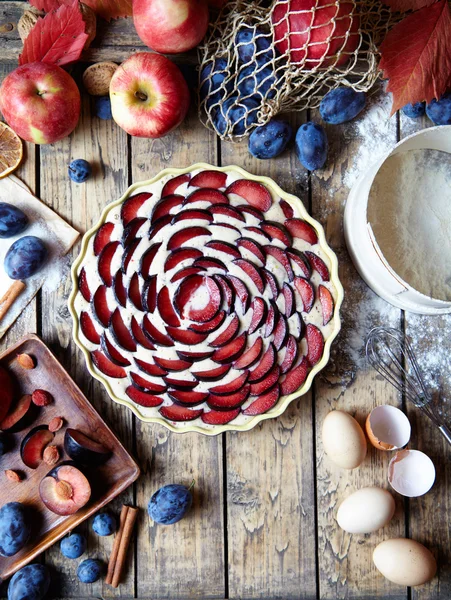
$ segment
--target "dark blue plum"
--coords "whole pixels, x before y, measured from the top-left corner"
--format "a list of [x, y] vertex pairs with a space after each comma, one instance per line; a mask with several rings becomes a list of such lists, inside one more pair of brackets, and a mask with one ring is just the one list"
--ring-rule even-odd
[[255, 157], [261, 159], [270, 159], [276, 157], [284, 151], [292, 136], [292, 128], [287, 122], [274, 118], [266, 124], [255, 129], [250, 135], [248, 144], [249, 152]]
[[8, 588], [8, 600], [42, 600], [47, 593], [50, 585], [50, 575], [46, 566], [39, 564], [32, 564], [24, 567], [15, 573], [10, 582]]
[[103, 570], [103, 564], [99, 560], [91, 559], [87, 559], [81, 562], [77, 570], [77, 575], [79, 580], [83, 583], [93, 583], [97, 581], [101, 577]]
[[93, 521], [92, 528], [95, 533], [100, 536], [108, 536], [113, 534], [116, 530], [116, 520], [111, 513], [106, 512], [96, 515]]
[[244, 65], [254, 60], [255, 56], [258, 56], [262, 61], [267, 62], [271, 61], [274, 57], [274, 52], [271, 47], [271, 43], [269, 34], [265, 34], [260, 28], [254, 26], [244, 25], [238, 30], [235, 39], [235, 43], [237, 48], [239, 59]]
[[148, 508], [148, 515], [157, 523], [167, 525], [176, 523], [182, 519], [190, 508], [192, 504], [192, 495], [190, 490], [186, 486], [175, 484], [171, 484], [163, 487], [156, 492], [149, 501]]
[[109, 96], [101, 96], [95, 98], [95, 113], [97, 117], [103, 120], [112, 120], [112, 115], [111, 104]]
[[311, 171], [322, 168], [326, 162], [328, 149], [328, 143], [327, 136], [324, 129], [320, 125], [310, 121], [299, 128], [296, 135], [295, 143], [297, 156], [304, 167]]
[[451, 125], [451, 92], [448, 92], [439, 99], [441, 100], [438, 101], [434, 99], [426, 107], [426, 113], [427, 115], [435, 125]]
[[16, 280], [24, 280], [30, 277], [40, 270], [46, 259], [48, 253], [45, 244], [38, 238], [34, 236], [24, 236], [13, 243], [7, 252], [4, 262], [5, 271], [10, 278]]
[[82, 556], [86, 550], [87, 546], [87, 542], [86, 537], [78, 533], [73, 533], [67, 537], [63, 538], [60, 544], [60, 548], [63, 555], [67, 558], [72, 559], [76, 559]]
[[208, 108], [222, 100], [232, 91], [232, 82], [230, 81], [225, 84], [223, 88], [221, 88], [228, 75], [228, 62], [223, 58], [218, 58], [208, 64], [201, 70], [200, 77], [200, 94], [201, 100], [206, 100], [206, 106]]
[[237, 79], [237, 88], [241, 97], [252, 97], [257, 101], [261, 102], [264, 97], [271, 98], [275, 97], [275, 90], [270, 90], [276, 83], [276, 77], [272, 68], [270, 67], [266, 67], [256, 70], [254, 65], [243, 68], [239, 73]]
[[338, 124], [350, 121], [356, 117], [363, 109], [366, 103], [366, 94], [363, 92], [357, 92], [348, 87], [339, 87], [328, 92], [321, 101], [319, 109], [322, 118], [326, 123], [333, 124]]
[[425, 114], [425, 102], [418, 102], [414, 104], [407, 104], [401, 109], [404, 115], [411, 119], [415, 119], [420, 117]]
[[21, 233], [25, 230], [28, 224], [28, 217], [17, 207], [5, 202], [0, 202], [0, 238], [7, 238], [12, 237]]
[[69, 177], [76, 183], [84, 183], [91, 176], [92, 172], [92, 168], [90, 164], [86, 160], [82, 159], [76, 159], [71, 162], [68, 168]]
[[28, 511], [24, 505], [18, 502], [11, 502], [4, 505], [0, 510], [0, 554], [6, 557], [13, 556], [23, 548], [29, 539], [31, 530]]
[[217, 110], [213, 119], [215, 126], [222, 136], [226, 131], [228, 122], [232, 125], [231, 132], [235, 135], [243, 135], [248, 127], [257, 121], [258, 111], [260, 105], [254, 98], [246, 98], [240, 101], [237, 96], [232, 96], [223, 103], [222, 107]]

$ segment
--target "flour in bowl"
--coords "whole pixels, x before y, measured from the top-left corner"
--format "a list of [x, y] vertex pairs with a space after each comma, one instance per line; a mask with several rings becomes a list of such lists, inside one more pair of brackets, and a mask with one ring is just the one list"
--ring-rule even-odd
[[388, 158], [382, 166], [375, 178], [370, 193], [368, 204], [368, 219], [381, 250], [388, 263], [401, 278], [416, 290], [428, 296], [442, 300], [451, 300], [451, 154], [436, 150], [425, 149], [401, 152]]

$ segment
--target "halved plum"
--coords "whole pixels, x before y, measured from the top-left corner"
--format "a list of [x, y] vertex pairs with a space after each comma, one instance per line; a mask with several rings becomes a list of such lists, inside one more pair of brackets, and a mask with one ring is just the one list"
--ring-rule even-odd
[[294, 217], [294, 210], [292, 206], [285, 200], [280, 198], [279, 203], [279, 204], [286, 219], [289, 219]]
[[166, 371], [175, 371], [173, 372], [188, 370], [191, 366], [191, 361], [180, 359], [171, 359], [160, 357], [154, 355], [153, 358], [156, 364]]
[[93, 313], [99, 322], [104, 328], [108, 327], [111, 319], [112, 313], [108, 305], [107, 294], [107, 289], [105, 285], [100, 285], [97, 289], [95, 293], [92, 301], [92, 305]]
[[171, 298], [169, 290], [167, 286], [163, 286], [160, 290], [158, 294], [157, 304], [160, 315], [165, 323], [173, 327], [180, 327], [180, 321], [173, 307]]
[[264, 300], [259, 297], [257, 297], [252, 301], [251, 308], [253, 312], [250, 325], [248, 330], [249, 334], [253, 333], [262, 325], [266, 318], [267, 312], [267, 306]]
[[111, 456], [113, 452], [97, 441], [93, 440], [84, 433], [76, 429], [71, 428], [67, 428], [65, 432], [64, 443], [64, 449], [69, 457], [76, 462], [86, 466], [98, 466], [103, 465]]
[[251, 262], [249, 260], [240, 258], [233, 261], [233, 264], [237, 265], [249, 278], [254, 284], [257, 288], [258, 292], [262, 294], [265, 287], [265, 283], [262, 276], [260, 269]]
[[269, 390], [278, 382], [280, 375], [280, 367], [276, 364], [267, 374], [265, 377], [257, 382], [251, 384], [250, 389], [250, 394], [254, 396], [256, 395], [259, 396], [265, 393]]
[[194, 331], [190, 330], [185, 330], [173, 327], [168, 326], [166, 329], [169, 336], [173, 340], [184, 345], [193, 346], [202, 343], [207, 337], [209, 333], [198, 333]]
[[105, 247], [111, 240], [111, 236], [113, 232], [115, 224], [111, 222], [106, 222], [99, 228], [95, 236], [93, 244], [93, 248], [95, 256], [99, 256]]
[[253, 345], [242, 354], [240, 358], [236, 360], [233, 366], [236, 370], [246, 369], [250, 367], [260, 358], [263, 347], [263, 341], [261, 337], [258, 337], [255, 341]]
[[176, 207], [182, 206], [184, 200], [184, 196], [175, 194], [171, 194], [166, 196], [162, 196], [161, 200], [157, 204], [152, 214], [151, 220], [152, 224], [159, 220], [159, 219], [167, 216], [171, 214], [171, 210]]
[[20, 455], [22, 460], [26, 466], [32, 469], [36, 469], [42, 461], [44, 450], [47, 446], [54, 438], [54, 433], [50, 432], [45, 424], [34, 428], [25, 436], [21, 443], [20, 450]]
[[212, 356], [212, 360], [220, 364], [226, 363], [230, 363], [237, 359], [243, 352], [246, 345], [247, 335], [246, 331], [239, 336], [221, 347], [215, 350]]
[[159, 366], [155, 364], [146, 362], [142, 360], [135, 358], [135, 362], [140, 370], [149, 375], [153, 376], [162, 377], [168, 374], [166, 370]]
[[228, 410], [235, 409], [241, 406], [247, 399], [250, 393], [250, 384], [245, 384], [240, 390], [231, 394], [226, 395], [222, 395], [210, 394], [207, 403], [209, 407], [215, 410]]
[[13, 399], [14, 393], [14, 383], [10, 373], [6, 368], [0, 365], [0, 388], [1, 392], [0, 403], [0, 420], [3, 420], [7, 414], [10, 408]]
[[192, 375], [199, 381], [218, 381], [222, 379], [229, 371], [232, 365], [226, 364], [213, 368], [213, 369], [195, 372], [192, 372]]
[[137, 404], [144, 407], [155, 407], [160, 406], [163, 402], [163, 398], [155, 395], [151, 393], [143, 391], [132, 384], [133, 385], [128, 386], [125, 391], [128, 397], [132, 400]]
[[108, 333], [104, 332], [101, 339], [101, 346], [103, 351], [109, 360], [115, 364], [125, 367], [126, 366], [130, 366], [130, 361], [121, 355], [121, 354], [114, 346], [108, 338], [107, 334]]
[[287, 254], [294, 268], [295, 275], [298, 275], [297, 271], [300, 271], [301, 276], [309, 280], [312, 274], [312, 269], [309, 262], [306, 257], [304, 253], [293, 248], [292, 249], [287, 250]]
[[157, 284], [158, 282], [157, 275], [152, 275], [144, 284], [142, 294], [142, 302], [144, 310], [151, 313], [155, 311], [157, 303]]
[[139, 276], [136, 271], [132, 276], [129, 285], [128, 296], [134, 307], [143, 313], [144, 309], [142, 302], [142, 292], [140, 286], [140, 281]]
[[[124, 251], [122, 257], [121, 268], [124, 274], [127, 274], [129, 266], [132, 260], [136, 250], [138, 246], [141, 242], [141, 238], [137, 238], [131, 242]], [[133, 267], [132, 272], [136, 272], [136, 267]]]
[[295, 304], [295, 299], [293, 289], [285, 282], [284, 282], [282, 290], [284, 301], [284, 313], [287, 318], [291, 317], [295, 310], [296, 305]]
[[78, 468], [71, 464], [66, 464], [62, 463], [50, 471], [41, 481], [39, 488], [39, 493], [42, 501], [47, 508], [52, 512], [59, 515], [64, 516], [75, 514], [79, 510], [86, 505], [91, 496], [91, 487], [87, 478]]
[[162, 416], [168, 420], [176, 422], [189, 421], [193, 420], [199, 417], [204, 413], [203, 409], [191, 409], [183, 406], [175, 405], [161, 407], [159, 411]]
[[282, 265], [286, 272], [290, 282], [294, 280], [294, 275], [289, 258], [286, 252], [280, 248], [275, 246], [267, 245], [263, 247], [266, 253], [266, 254], [271, 256]]
[[294, 281], [294, 285], [299, 294], [303, 304], [303, 312], [309, 313], [313, 306], [315, 299], [315, 291], [313, 285], [308, 281], [302, 277], [296, 276]]
[[164, 393], [167, 389], [167, 386], [161, 383], [157, 383], [146, 379], [140, 375], [130, 371], [130, 377], [135, 386], [142, 390], [142, 391], [146, 391], [156, 395]]
[[308, 348], [307, 359], [310, 365], [313, 366], [320, 360], [323, 354], [324, 348], [324, 338], [319, 328], [314, 325], [310, 323], [306, 326], [306, 334], [307, 344]]
[[211, 188], [203, 188], [196, 190], [189, 194], [184, 201], [184, 205], [191, 204], [197, 202], [208, 202], [212, 205], [221, 204], [228, 204], [229, 202], [228, 198], [221, 192], [217, 189]]
[[125, 378], [127, 375], [126, 371], [120, 366], [116, 365], [106, 357], [104, 353], [99, 350], [94, 350], [96, 351], [91, 352], [91, 357], [94, 364], [98, 370], [109, 377], [116, 378]]
[[268, 189], [263, 184], [246, 179], [241, 179], [233, 182], [226, 190], [225, 194], [235, 194], [246, 200], [250, 205], [264, 212], [268, 211], [272, 204], [272, 197]]
[[285, 379], [281, 383], [281, 392], [284, 396], [292, 393], [298, 390], [302, 386], [306, 379], [308, 374], [309, 369], [309, 365], [307, 360], [305, 356], [303, 356], [299, 364], [286, 373]]
[[172, 251], [178, 249], [184, 244], [194, 238], [199, 237], [206, 237], [212, 235], [210, 231], [204, 227], [198, 226], [194, 226], [190, 227], [187, 227], [173, 234], [170, 238], [167, 245], [167, 250]]
[[36, 415], [37, 407], [32, 401], [31, 395], [27, 394], [12, 402], [12, 403], [7, 414], [0, 423], [0, 430], [13, 432], [20, 431], [30, 425]]
[[226, 316], [226, 312], [224, 310], [220, 310], [214, 318], [210, 320], [203, 323], [192, 323], [189, 327], [189, 329], [198, 333], [210, 333], [217, 330], [221, 326], [224, 321]]
[[161, 346], [165, 346], [169, 347], [174, 346], [173, 340], [167, 335], [161, 332], [150, 320], [146, 314], [143, 319], [142, 326], [143, 331], [146, 336], [151, 342]]
[[238, 409], [223, 411], [219, 411], [211, 410], [203, 414], [201, 418], [205, 424], [214, 425], [224, 425], [232, 421], [238, 416], [240, 412], [240, 408], [236, 408]]
[[161, 195], [163, 197], [168, 196], [166, 195], [174, 194], [177, 189], [182, 185], [190, 181], [190, 174], [184, 174], [172, 178], [167, 181], [162, 190]]
[[225, 187], [227, 178], [227, 174], [219, 171], [213, 170], [205, 170], [200, 172], [192, 178], [190, 183], [190, 187], [209, 188], [217, 189]]
[[238, 221], [245, 222], [245, 218], [244, 218], [243, 214], [234, 207], [228, 204], [218, 204], [211, 207], [210, 211], [212, 215], [217, 215], [224, 216], [230, 219], [234, 219]]
[[240, 322], [238, 317], [234, 314], [226, 328], [209, 344], [213, 347], [220, 347], [226, 344], [235, 337], [238, 331], [240, 326]]
[[155, 243], [150, 246], [144, 253], [141, 258], [139, 269], [139, 271], [143, 278], [146, 280], [150, 277], [150, 269], [153, 261], [162, 243]]
[[201, 404], [208, 398], [209, 394], [208, 392], [200, 392], [189, 390], [173, 390], [168, 393], [171, 398], [174, 402], [176, 404], [184, 406], [195, 406]]
[[258, 398], [245, 409], [242, 413], [248, 416], [253, 416], [263, 414], [268, 411], [276, 405], [280, 397], [280, 386], [277, 384], [272, 388]]
[[259, 381], [263, 379], [275, 365], [277, 356], [275, 350], [274, 346], [271, 342], [263, 355], [260, 361], [257, 365], [251, 372], [249, 376], [249, 382], [254, 383]]
[[284, 223], [285, 227], [286, 227], [293, 237], [304, 240], [305, 241], [314, 246], [318, 241], [318, 237], [316, 232], [314, 228], [308, 223], [300, 219], [294, 218], [288, 218]]
[[135, 218], [137, 218], [139, 210], [143, 205], [146, 201], [152, 197], [152, 193], [143, 192], [129, 197], [123, 204], [121, 208], [121, 218], [124, 228]]
[[133, 315], [131, 318], [131, 332], [135, 341], [140, 345], [149, 350], [154, 350], [155, 348], [154, 344], [148, 339], [143, 330]]
[[209, 223], [213, 223], [213, 218], [212, 214], [208, 210], [202, 209], [187, 209], [175, 214], [172, 218], [171, 223], [174, 224], [181, 221], [190, 220], [188, 221], [197, 220], [201, 220], [206, 221]]
[[135, 352], [137, 348], [136, 343], [130, 331], [124, 322], [120, 309], [116, 308], [111, 318], [110, 327], [111, 332], [115, 340], [121, 348], [131, 352]]
[[319, 256], [312, 252], [306, 250], [305, 254], [310, 263], [312, 269], [318, 272], [322, 280], [326, 282], [330, 280], [330, 276], [329, 271], [324, 261]]
[[164, 273], [178, 266], [182, 262], [186, 260], [194, 260], [203, 256], [202, 250], [197, 249], [188, 247], [184, 247], [172, 251], [167, 258], [164, 265]]
[[174, 298], [174, 306], [180, 316], [194, 321], [203, 323], [212, 319], [218, 312], [221, 305], [222, 297], [221, 289], [216, 281], [211, 277], [198, 274], [185, 278], [176, 291]]
[[290, 334], [287, 340], [284, 358], [280, 366], [282, 375], [283, 374], [287, 373], [292, 367], [295, 362], [298, 355], [298, 345], [296, 340], [294, 336]]
[[247, 311], [249, 307], [250, 296], [247, 288], [245, 284], [239, 278], [232, 275], [228, 275], [228, 280], [234, 289], [236, 295], [240, 302], [242, 310], [243, 316]]
[[213, 240], [204, 245], [218, 252], [221, 252], [230, 256], [234, 258], [240, 258], [240, 252], [236, 248], [236, 247], [229, 243], [224, 241]]
[[259, 243], [254, 240], [246, 237], [242, 237], [237, 240], [237, 246], [243, 248], [252, 254], [260, 261], [263, 266], [266, 260], [263, 248]]
[[125, 287], [124, 280], [124, 276], [123, 272], [119, 269], [114, 277], [113, 288], [114, 295], [116, 299], [121, 306], [125, 308], [126, 306], [128, 293]]
[[284, 226], [279, 223], [270, 221], [263, 221], [261, 225], [262, 230], [270, 236], [271, 240], [276, 239], [280, 241], [287, 247], [291, 246], [293, 241], [291, 236]]
[[103, 249], [98, 259], [98, 272], [100, 277], [103, 282], [107, 287], [112, 287], [114, 274], [112, 271], [112, 264], [114, 256], [121, 246], [120, 241], [112, 241], [107, 244]]
[[229, 395], [236, 392], [243, 387], [246, 383], [250, 372], [246, 371], [233, 380], [227, 383], [211, 387], [209, 391], [214, 394], [219, 395]]
[[327, 325], [330, 321], [333, 315], [334, 309], [334, 302], [332, 294], [328, 288], [321, 284], [318, 288], [320, 302], [321, 304], [323, 316], [323, 326]]
[[78, 276], [78, 288], [83, 297], [87, 302], [91, 302], [91, 293], [87, 279], [87, 276], [85, 268], [83, 267], [80, 272]]

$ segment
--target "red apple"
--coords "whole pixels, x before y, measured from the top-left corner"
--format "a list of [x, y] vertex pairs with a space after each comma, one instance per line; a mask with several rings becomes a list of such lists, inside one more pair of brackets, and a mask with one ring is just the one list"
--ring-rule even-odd
[[172, 54], [185, 52], [197, 46], [206, 34], [209, 20], [209, 12], [207, 0], [133, 0], [133, 14], [136, 31], [143, 42], [153, 50], [166, 54]]
[[6, 121], [19, 136], [25, 140], [37, 144], [46, 144], [55, 142], [69, 135], [75, 128], [79, 119], [81, 104], [80, 95], [77, 85], [71, 76], [57, 65], [40, 62], [34, 62], [18, 67], [4, 79], [0, 89], [0, 109]]
[[189, 107], [189, 92], [188, 87], [179, 68], [167, 58], [158, 54], [139, 52], [127, 59], [116, 71], [110, 83], [110, 94], [113, 117], [117, 124], [132, 136], [152, 138], [158, 138], [167, 134], [181, 123], [185, 117]]
[[[326, 67], [333, 65], [339, 66], [345, 64], [349, 58], [347, 53], [355, 51], [360, 40], [358, 32], [360, 22], [359, 17], [355, 13], [351, 16], [353, 4], [349, 2], [341, 2], [338, 6], [327, 0], [290, 0], [286, 2], [276, 4], [272, 16], [275, 34], [275, 42], [278, 50], [283, 54], [289, 50], [291, 62], [301, 64], [305, 61], [304, 66], [311, 69], [319, 65]], [[336, 56], [339, 51], [344, 52], [336, 62]], [[348, 30], [349, 36], [346, 41]]]

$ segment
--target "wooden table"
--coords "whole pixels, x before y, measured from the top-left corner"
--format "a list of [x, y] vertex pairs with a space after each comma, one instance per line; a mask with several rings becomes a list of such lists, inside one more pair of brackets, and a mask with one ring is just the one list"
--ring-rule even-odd
[[[429, 124], [425, 121], [414, 122], [398, 115], [389, 119], [388, 103], [375, 107], [379, 93], [369, 101], [370, 107], [356, 123], [326, 127], [331, 147], [327, 168], [309, 175], [291, 151], [272, 161], [257, 161], [250, 156], [245, 145], [222, 143], [199, 123], [194, 108], [185, 123], [170, 136], [156, 141], [128, 137], [113, 121], [101, 121], [93, 115], [93, 101], [84, 94], [81, 120], [74, 134], [55, 145], [39, 147], [27, 145], [27, 156], [18, 174], [44, 201], [82, 232], [93, 226], [105, 205], [121, 196], [130, 183], [149, 178], [167, 166], [185, 166], [201, 160], [216, 165], [238, 164], [254, 173], [272, 176], [284, 189], [299, 196], [315, 218], [324, 224], [327, 238], [338, 255], [346, 299], [342, 310], [343, 330], [335, 344], [329, 366], [315, 382], [312, 392], [293, 403], [281, 418], [264, 423], [251, 432], [208, 438], [196, 434], [172, 435], [163, 427], [141, 424], [128, 410], [112, 404], [103, 388], [88, 375], [82, 355], [73, 342], [67, 300], [70, 290], [70, 279], [64, 280], [56, 293], [40, 293], [0, 344], [1, 350], [27, 332], [39, 333], [140, 463], [144, 475], [112, 507], [117, 513], [122, 502], [136, 503], [142, 509], [126, 580], [116, 592], [101, 582], [88, 586], [79, 583], [76, 576], [77, 561], [63, 560], [58, 547], [49, 550], [43, 560], [59, 572], [58, 596], [62, 598], [186, 598], [351, 599], [430, 600], [451, 598], [451, 552], [449, 518], [451, 499], [449, 448], [427, 419], [411, 406], [405, 406], [413, 427], [411, 447], [426, 450], [437, 467], [437, 482], [428, 495], [409, 501], [397, 496], [397, 515], [385, 529], [370, 536], [351, 536], [338, 529], [335, 519], [338, 503], [352, 491], [371, 484], [385, 487], [389, 454], [370, 449], [364, 465], [352, 472], [339, 470], [324, 456], [320, 433], [323, 419], [332, 408], [351, 412], [362, 423], [373, 406], [386, 403], [404, 407], [403, 399], [366, 365], [363, 354], [364, 338], [370, 328], [381, 323], [399, 328], [412, 337], [422, 365], [437, 369], [445, 398], [451, 391], [449, 384], [451, 340], [451, 317], [422, 317], [404, 313], [376, 297], [360, 279], [350, 261], [343, 241], [342, 218], [348, 188], [358, 173], [402, 137]], [[439, 559], [439, 573], [432, 583], [411, 591], [387, 582], [372, 565], [372, 552], [378, 541], [406, 535], [425, 543]], [[196, 480], [194, 506], [188, 517], [172, 528], [150, 524], [145, 510], [152, 493], [165, 483], [187, 483]], [[94, 164], [94, 176], [84, 185], [73, 184], [66, 173], [69, 161], [82, 157]], [[114, 27], [126, 31], [120, 41], [107, 58], [120, 59], [135, 45], [128, 22], [120, 21]], [[90, 556], [107, 560], [113, 540], [95, 537], [86, 524]], [[12, 22], [23, 3], [2, 1], [3, 23]], [[317, 111], [289, 115], [293, 127], [318, 116]], [[11, 62], [19, 45], [13, 28], [6, 57]], [[432, 364], [434, 343], [443, 348], [438, 365]], [[2, 64], [0, 68], [2, 78], [14, 65]], [[105, 58], [105, 50], [93, 49], [92, 56]]]

